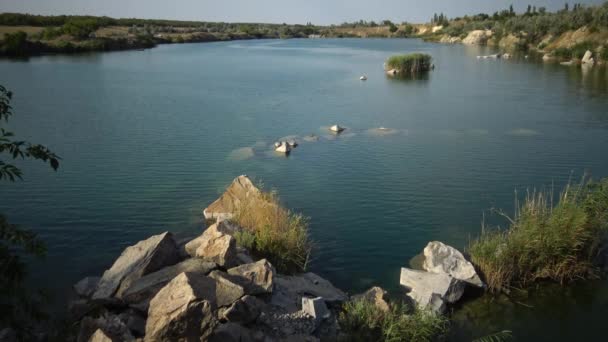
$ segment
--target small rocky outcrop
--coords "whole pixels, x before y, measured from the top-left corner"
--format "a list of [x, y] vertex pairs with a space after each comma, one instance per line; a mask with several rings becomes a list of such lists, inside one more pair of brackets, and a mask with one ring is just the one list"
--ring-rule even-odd
[[447, 303], [454, 303], [462, 297], [465, 287], [465, 283], [445, 273], [433, 273], [403, 268], [401, 269], [400, 284], [410, 290], [407, 294], [420, 308], [431, 310], [438, 313], [444, 313]]
[[198, 258], [192, 258], [183, 261], [175, 265], [169, 266], [153, 273], [151, 273], [135, 281], [131, 285], [122, 295], [122, 299], [126, 302], [132, 304], [146, 302], [150, 300], [167, 284], [178, 275], [185, 272], [205, 275], [217, 268], [217, 264]]
[[208, 338], [217, 324], [213, 312], [216, 308], [216, 283], [213, 279], [199, 274], [183, 273], [176, 277], [168, 284], [151, 300], [146, 327], [145, 341], [201, 341]]
[[451, 44], [462, 43], [462, 39], [460, 37], [456, 36], [450, 36], [446, 34], [442, 36], [441, 37], [439, 41], [441, 43]]
[[114, 263], [111, 268], [105, 271], [98, 284], [97, 288], [92, 297], [93, 299], [110, 298], [116, 294], [118, 297], [135, 281], [145, 275], [158, 270], [166, 266], [172, 265], [178, 262], [180, 258], [178, 249], [172, 237], [171, 233], [166, 232], [151, 237], [125, 249], [121, 255]]
[[386, 312], [390, 310], [390, 307], [387, 298], [388, 293], [380, 287], [376, 286], [371, 288], [365, 292], [361, 294], [352, 296], [350, 300], [362, 300], [372, 304], [382, 311]]
[[462, 40], [463, 45], [464, 44], [471, 45], [486, 45], [488, 39], [492, 37], [492, 31], [488, 30], [472, 30], [467, 36], [467, 37]]
[[260, 190], [256, 187], [246, 175], [242, 175], [237, 177], [220, 197], [210, 205], [204, 209], [203, 214], [206, 219], [229, 219], [231, 218], [241, 202], [247, 198], [259, 198], [261, 194]]
[[256, 262], [242, 265], [228, 270], [228, 274], [234, 277], [234, 278], [239, 284], [243, 285], [247, 294], [253, 295], [257, 295], [269, 293], [273, 291], [275, 269], [265, 258]]
[[428, 243], [423, 252], [424, 256], [423, 268], [429, 272], [441, 274], [444, 273], [475, 286], [483, 288], [484, 284], [479, 277], [473, 265], [465, 259], [464, 255], [456, 249], [441, 242], [437, 241], [433, 241]]
[[216, 263], [221, 266], [226, 267], [231, 267], [237, 265], [237, 258], [236, 239], [231, 235], [226, 233], [226, 228], [227, 226], [223, 221], [218, 223], [214, 224], [207, 228], [203, 234], [185, 245], [185, 249], [188, 254], [194, 257], [198, 257]]

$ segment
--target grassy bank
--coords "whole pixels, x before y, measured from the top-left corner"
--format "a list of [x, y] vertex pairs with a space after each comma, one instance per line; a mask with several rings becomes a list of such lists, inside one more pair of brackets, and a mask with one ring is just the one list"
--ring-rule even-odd
[[513, 287], [524, 287], [538, 280], [549, 280], [565, 283], [573, 280], [595, 278], [599, 276], [597, 264], [599, 253], [608, 231], [608, 178], [598, 182], [584, 182], [578, 185], [568, 185], [555, 203], [551, 192], [529, 192], [523, 202], [517, 209], [513, 218], [508, 218], [510, 225], [506, 230], [497, 230], [484, 229], [480, 237], [472, 242], [469, 249], [472, 261], [480, 269], [491, 291], [507, 291]]
[[308, 234], [308, 223], [306, 218], [281, 206], [278, 196], [275, 192], [262, 193], [261, 198], [251, 197], [241, 203], [238, 210], [232, 220], [245, 229], [243, 232], [236, 234], [237, 244], [247, 248], [257, 254], [266, 258], [276, 267], [279, 272], [286, 273], [305, 271], [309, 260], [312, 247], [312, 243]]
[[361, 300], [355, 300], [345, 303], [339, 318], [340, 327], [347, 333], [343, 341], [383, 341], [387, 342], [408, 341], [433, 341], [445, 334], [448, 329], [448, 319], [444, 316], [417, 309], [410, 309], [402, 305], [392, 305], [389, 311], [383, 311], [369, 301]]

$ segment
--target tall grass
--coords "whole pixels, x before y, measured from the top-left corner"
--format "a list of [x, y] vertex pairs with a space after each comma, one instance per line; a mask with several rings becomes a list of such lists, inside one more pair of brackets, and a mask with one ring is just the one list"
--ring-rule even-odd
[[485, 276], [489, 289], [493, 291], [507, 291], [512, 287], [524, 287], [537, 280], [546, 279], [563, 283], [578, 279], [594, 278], [598, 276], [598, 269], [595, 264], [601, 245], [605, 239], [608, 228], [608, 178], [597, 183], [584, 181], [577, 185], [568, 185], [560, 194], [557, 202], [553, 204], [553, 192], [528, 192], [522, 205], [516, 205], [516, 212], [514, 218], [507, 217], [510, 221], [510, 227], [504, 231], [482, 229], [482, 235], [470, 244], [469, 251], [472, 260]]
[[306, 270], [312, 247], [312, 243], [308, 234], [308, 223], [305, 217], [282, 207], [276, 192], [267, 192], [258, 197], [249, 197], [241, 202], [232, 220], [246, 230], [235, 235], [238, 244], [249, 249], [253, 252], [268, 259], [281, 273], [292, 273]]
[[430, 55], [419, 53], [412, 53], [414, 54], [392, 56], [387, 60], [386, 64], [389, 69], [395, 69], [402, 75], [414, 74], [430, 70], [432, 57]]
[[412, 341], [432, 341], [446, 333], [448, 328], [448, 319], [441, 315], [437, 315], [431, 312], [418, 309], [409, 310], [405, 305], [392, 305], [389, 311], [385, 312], [369, 301], [361, 299], [344, 303], [339, 318], [340, 327], [346, 334], [344, 341], [380, 341], [389, 342]]

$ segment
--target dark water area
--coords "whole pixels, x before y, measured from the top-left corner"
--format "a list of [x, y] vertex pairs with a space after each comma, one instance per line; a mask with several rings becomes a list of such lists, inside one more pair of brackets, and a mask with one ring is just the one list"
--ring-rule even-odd
[[[60, 170], [55, 173], [35, 162], [22, 162], [25, 181], [1, 186], [0, 209], [11, 221], [33, 229], [48, 243], [49, 255], [30, 269], [33, 283], [51, 289], [60, 302], [74, 282], [87, 275], [101, 274], [126, 246], [168, 229], [180, 236], [196, 235], [203, 229], [202, 209], [212, 202], [237, 175], [246, 174], [263, 182], [266, 188], [278, 190], [285, 205], [310, 217], [311, 234], [317, 245], [310, 269], [331, 280], [335, 285], [354, 293], [376, 284], [398, 292], [399, 270], [431, 240], [441, 240], [462, 250], [479, 232], [483, 213], [494, 207], [512, 211], [515, 191], [562, 185], [587, 173], [594, 177], [608, 177], [608, 74], [605, 68], [586, 70], [520, 59], [479, 61], [475, 56], [494, 52], [487, 48], [423, 43], [417, 40], [357, 39], [325, 40], [275, 40], [169, 45], [143, 51], [129, 51], [73, 56], [47, 56], [21, 61], [0, 60], [0, 82], [14, 92], [14, 116], [9, 125], [20, 137], [47, 145], [62, 157]], [[455, 314], [458, 327], [455, 341], [503, 329], [513, 330], [517, 340], [572, 341], [576, 336], [591, 341], [603, 336], [602, 318], [608, 311], [608, 284], [602, 281], [534, 293], [521, 305], [487, 297], [465, 303]], [[390, 54], [423, 51], [433, 56], [436, 69], [423, 79], [407, 81], [388, 79], [381, 66]], [[269, 146], [281, 136], [318, 134], [319, 142], [304, 142], [287, 158], [276, 155]], [[337, 122], [348, 129], [336, 138], [326, 128]], [[370, 78], [365, 83], [358, 80], [363, 73]]]

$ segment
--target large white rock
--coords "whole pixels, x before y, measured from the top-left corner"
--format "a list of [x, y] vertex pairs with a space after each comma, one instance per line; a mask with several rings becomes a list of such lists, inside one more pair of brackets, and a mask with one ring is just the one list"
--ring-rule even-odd
[[100, 299], [109, 298], [115, 296], [120, 298], [122, 293], [135, 281], [145, 275], [156, 271], [166, 266], [172, 265], [178, 262], [180, 258], [178, 249], [172, 237], [171, 233], [166, 232], [151, 237], [125, 249], [120, 256], [114, 263], [111, 268], [105, 271], [97, 286], [96, 290], [92, 297], [94, 299]]
[[281, 142], [279, 146], [275, 148], [275, 151], [280, 153], [284, 153], [286, 154], [290, 152], [291, 150], [291, 149], [290, 145], [286, 142]]
[[434, 311], [440, 313], [444, 312], [446, 303], [454, 303], [460, 299], [464, 293], [465, 283], [452, 277], [445, 273], [432, 273], [423, 271], [419, 271], [406, 268], [401, 268], [400, 284], [411, 291], [407, 294], [420, 308]]
[[157, 294], [151, 301], [146, 324], [146, 332], [144, 341], [204, 341], [209, 337], [217, 323], [213, 313], [216, 308], [216, 281], [208, 277], [191, 273], [181, 273], [163, 288]]
[[330, 127], [330, 131], [337, 133], [339, 133], [345, 130], [344, 129], [344, 128], [336, 124]]
[[439, 241], [434, 241], [428, 243], [423, 252], [424, 256], [423, 269], [433, 273], [445, 273], [459, 280], [461, 280], [478, 287], [483, 287], [484, 284], [479, 277], [473, 265], [468, 261], [467, 261], [462, 253], [456, 249]]
[[587, 50], [584, 55], [581, 61], [584, 64], [589, 64], [593, 65], [594, 63], [594, 59], [592, 58], [593, 54], [591, 51]]
[[232, 217], [242, 201], [249, 198], [259, 199], [261, 194], [260, 190], [256, 187], [246, 175], [242, 175], [237, 177], [220, 197], [205, 209], [203, 212], [206, 219], [228, 219]]

